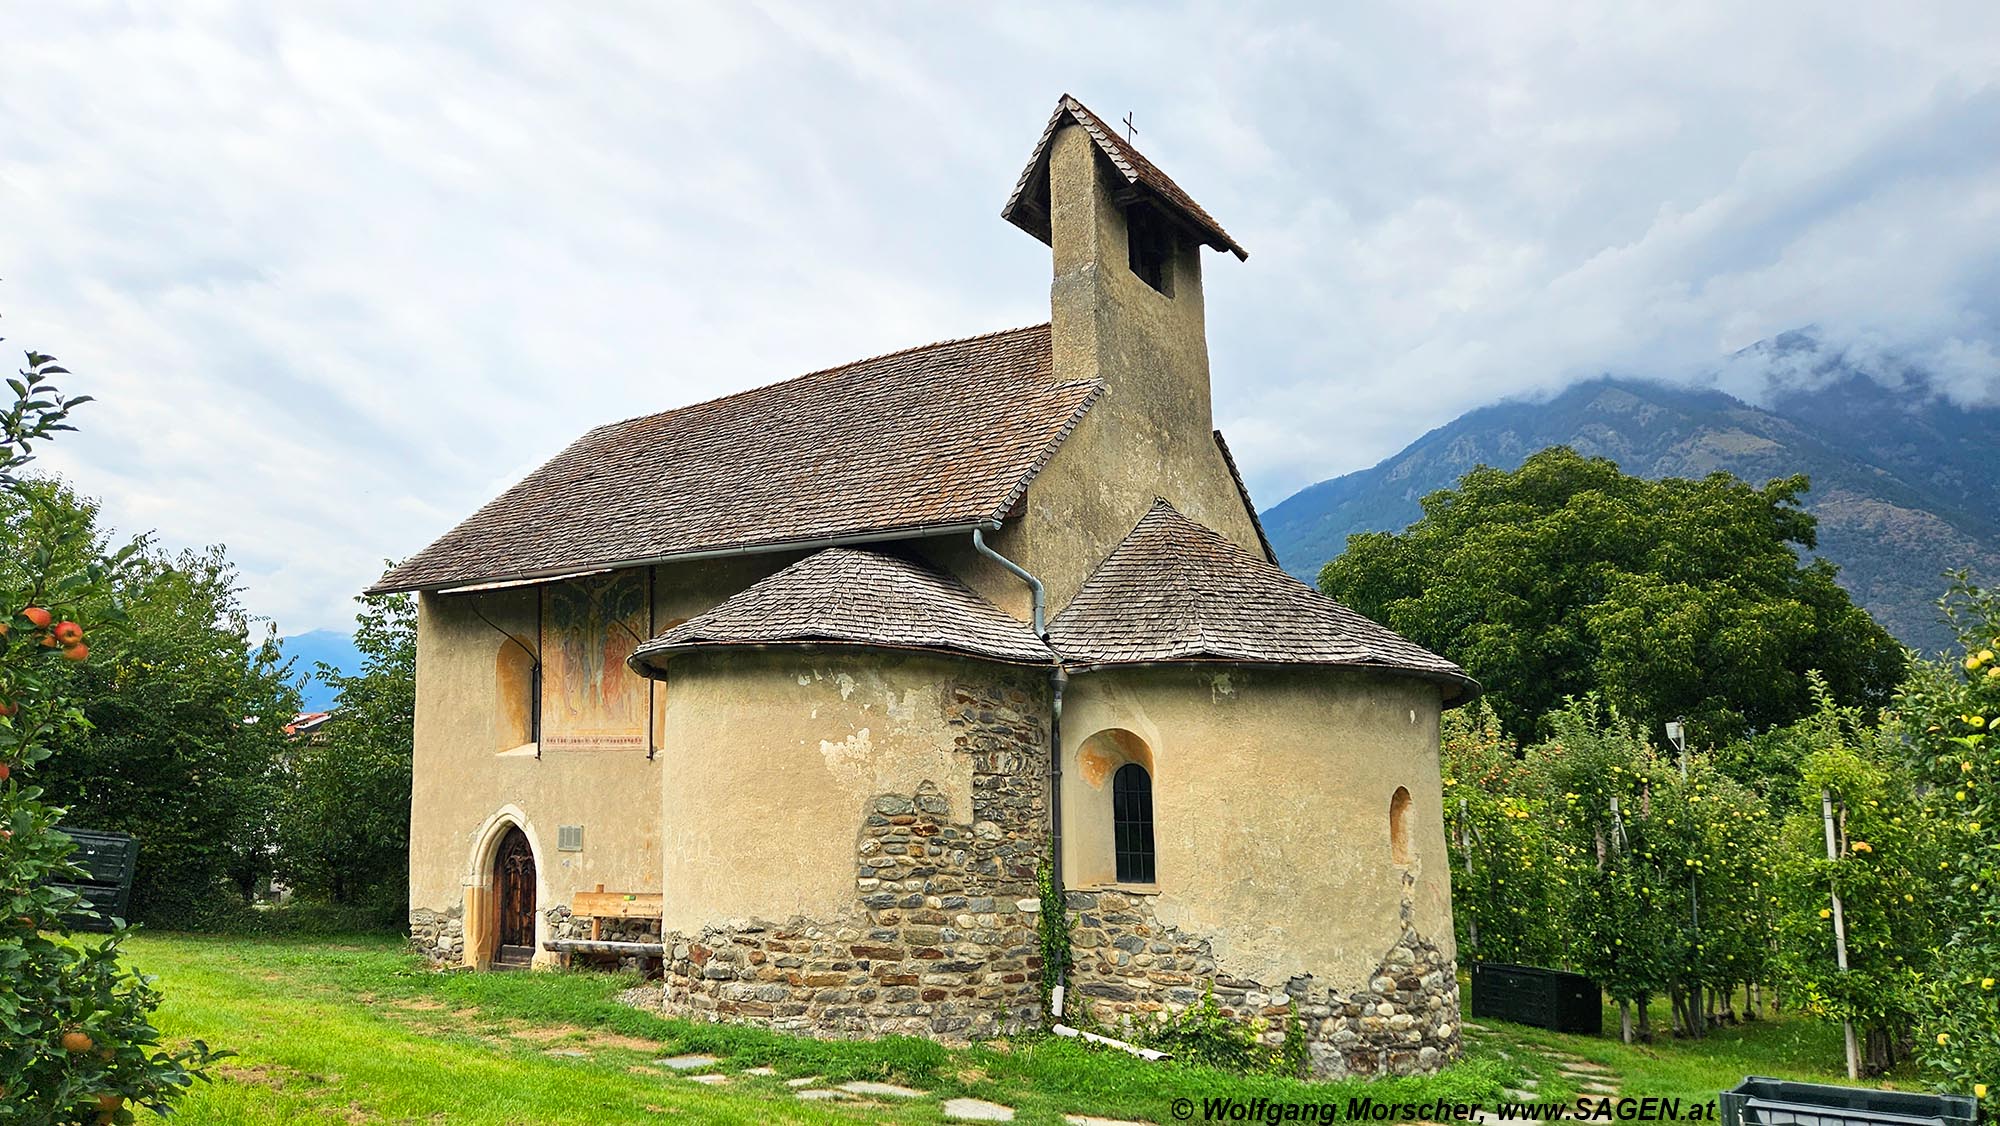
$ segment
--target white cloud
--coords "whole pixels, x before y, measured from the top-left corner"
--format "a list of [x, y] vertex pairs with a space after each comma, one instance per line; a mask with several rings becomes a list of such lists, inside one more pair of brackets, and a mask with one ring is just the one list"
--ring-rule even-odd
[[1470, 406], [1609, 370], [1708, 380], [1754, 394], [1772, 371], [1717, 359], [1778, 332], [1813, 324], [1823, 343], [1892, 373], [1915, 363], [1967, 402], [2000, 400], [1995, 319], [2000, 229], [2000, 14], [1983, 2], [1909, 9], [1815, 3], [1620, 8], [1551, 3], [1322, 10], [1199, 3], [1168, 9], [1043, 4], [973, 13], [872, 5], [366, 6], [335, 11], [213, 3], [145, 10], [50, 5], [8, 15], [11, 68], [0, 95], [0, 299], [9, 344], [58, 353], [101, 401], [53, 458], [127, 530], [156, 529], [170, 545], [226, 542], [245, 569], [251, 603], [292, 631], [345, 623], [350, 593], [589, 426], [891, 348], [1045, 318], [1046, 252], [995, 215], [1057, 93], [1067, 88], [1112, 117], [1135, 111], [1140, 143], [1252, 250], [1249, 264], [1211, 256], [1208, 292], [1219, 418], [1261, 499], [1372, 462]]

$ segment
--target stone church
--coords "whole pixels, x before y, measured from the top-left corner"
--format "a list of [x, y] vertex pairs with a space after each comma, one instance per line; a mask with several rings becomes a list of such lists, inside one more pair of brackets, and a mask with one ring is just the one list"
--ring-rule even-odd
[[1070, 1005], [1116, 1028], [1214, 996], [1275, 1040], [1296, 1010], [1318, 1075], [1431, 1070], [1458, 1052], [1457, 996], [1438, 754], [1440, 713], [1478, 692], [1462, 671], [1280, 571], [1212, 414], [1201, 249], [1248, 254], [1170, 178], [1078, 101], [1062, 98], [1001, 213], [1052, 251], [1050, 322], [895, 352], [593, 430], [381, 579], [372, 592], [420, 592], [410, 893], [412, 933], [438, 960], [484, 967], [638, 952], [661, 964], [668, 1011], [828, 1036], [908, 1033], [955, 1040], [1005, 1033], [1044, 1021], [1039, 883], [1044, 872], [1067, 908]]

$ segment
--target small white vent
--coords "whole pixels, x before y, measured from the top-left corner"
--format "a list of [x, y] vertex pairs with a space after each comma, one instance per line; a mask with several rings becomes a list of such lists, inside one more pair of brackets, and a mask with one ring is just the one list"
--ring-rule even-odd
[[574, 852], [583, 850], [583, 827], [579, 825], [561, 825], [559, 829], [559, 840], [558, 847], [559, 851]]

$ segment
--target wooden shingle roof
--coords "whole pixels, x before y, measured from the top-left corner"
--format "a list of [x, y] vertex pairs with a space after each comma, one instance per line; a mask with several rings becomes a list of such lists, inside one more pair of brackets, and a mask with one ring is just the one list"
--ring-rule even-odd
[[1057, 132], [1071, 122], [1083, 128], [1127, 184], [1145, 192], [1194, 230], [1205, 244], [1247, 260], [1247, 252], [1198, 203], [1132, 145], [1075, 98], [1064, 93], [1002, 212], [1002, 217], [1048, 244], [1051, 239], [1048, 170], [1050, 147]]
[[379, 580], [370, 593], [446, 588], [640, 564], [685, 555], [866, 535], [880, 538], [997, 521], [1006, 515], [1099, 391], [1095, 381], [1058, 381], [1052, 371], [1049, 326], [1041, 325], [915, 348], [809, 374], [699, 404], [598, 427]]
[[775, 645], [840, 645], [938, 652], [1011, 663], [1052, 664], [1055, 656], [1030, 628], [997, 608], [955, 579], [903, 558], [874, 551], [837, 547], [819, 551], [763, 579], [705, 613], [673, 627], [638, 647], [627, 662], [642, 675], [657, 675], [664, 662], [677, 655], [696, 650]]
[[1106, 665], [1204, 661], [1373, 667], [1421, 676], [1445, 684], [1447, 699], [1463, 703], [1479, 690], [1462, 669], [1326, 596], [1159, 500], [1096, 570], [1049, 626], [1049, 642], [1066, 663]]

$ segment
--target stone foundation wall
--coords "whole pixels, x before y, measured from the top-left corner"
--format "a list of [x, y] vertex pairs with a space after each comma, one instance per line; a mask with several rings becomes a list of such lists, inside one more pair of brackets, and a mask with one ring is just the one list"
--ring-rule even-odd
[[1158, 922], [1148, 896], [1119, 892], [1069, 892], [1065, 898], [1072, 920], [1072, 992], [1090, 1020], [1130, 1032], [1200, 1002], [1212, 983], [1216, 1003], [1232, 1018], [1262, 1025], [1261, 1038], [1272, 1047], [1282, 1044], [1289, 1015], [1296, 1004], [1306, 1037], [1311, 1073], [1318, 1078], [1434, 1072], [1460, 1054], [1459, 999], [1455, 962], [1408, 925], [1410, 888], [1405, 884], [1405, 929], [1360, 990], [1344, 991], [1305, 975], [1280, 983], [1258, 983], [1219, 972], [1209, 942]]
[[1036, 871], [1047, 829], [1045, 796], [1048, 748], [1045, 700], [1020, 685], [953, 684], [943, 704], [957, 752], [969, 757], [972, 768], [971, 822], [953, 822], [948, 797], [927, 780], [913, 794], [879, 794], [858, 812], [853, 910], [837, 919], [733, 920], [706, 927], [699, 935], [672, 934], [664, 1001], [668, 1013], [750, 1022], [824, 1037], [907, 1033], [954, 1041], [1030, 1028], [1040, 1020]]
[[421, 908], [412, 908], [409, 916], [411, 943], [417, 950], [434, 963], [453, 965], [462, 963], [464, 952], [463, 921], [463, 906], [437, 911]]

